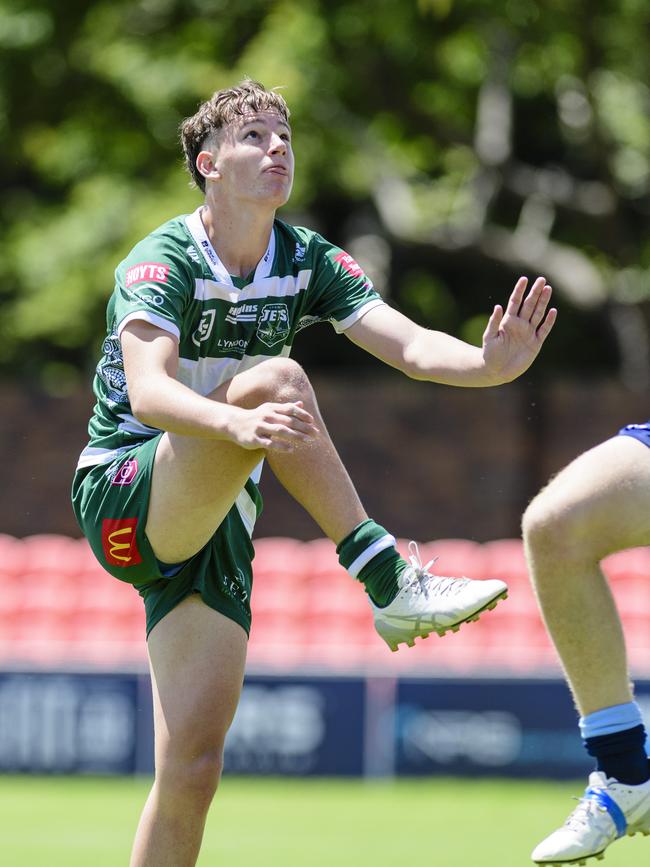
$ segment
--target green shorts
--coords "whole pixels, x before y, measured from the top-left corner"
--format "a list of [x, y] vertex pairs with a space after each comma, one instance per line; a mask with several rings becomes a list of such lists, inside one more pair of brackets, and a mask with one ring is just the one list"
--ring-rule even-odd
[[[75, 474], [72, 487], [72, 505], [79, 524], [100, 564], [111, 575], [134, 586], [144, 599], [147, 635], [162, 618], [190, 594], [199, 593], [206, 604], [242, 626], [249, 634], [251, 623], [252, 562], [254, 551], [250, 536], [236, 506], [232, 507], [207, 544], [172, 574], [158, 562], [145, 533], [154, 458], [161, 434], [124, 452], [111, 463], [79, 469]], [[261, 498], [254, 483], [248, 482], [246, 487], [255, 503], [258, 514], [261, 509]]]

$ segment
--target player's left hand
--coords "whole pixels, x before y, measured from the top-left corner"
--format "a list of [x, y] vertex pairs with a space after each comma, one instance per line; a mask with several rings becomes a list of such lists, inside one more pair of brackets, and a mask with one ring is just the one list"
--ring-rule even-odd
[[500, 305], [496, 305], [486, 327], [483, 337], [483, 356], [485, 365], [496, 382], [502, 383], [511, 381], [523, 373], [532, 363], [556, 321], [557, 308], [547, 309], [553, 291], [543, 277], [538, 277], [526, 296], [525, 294], [528, 283], [527, 277], [521, 277], [517, 282], [509, 299], [505, 312]]

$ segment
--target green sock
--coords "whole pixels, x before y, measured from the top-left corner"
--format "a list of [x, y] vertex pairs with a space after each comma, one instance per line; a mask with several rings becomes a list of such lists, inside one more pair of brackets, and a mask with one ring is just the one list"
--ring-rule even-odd
[[374, 603], [383, 608], [395, 598], [399, 590], [398, 578], [408, 565], [395, 549], [396, 539], [382, 527], [369, 518], [357, 526], [339, 544], [336, 549], [341, 565], [356, 579], [363, 583], [367, 592]]

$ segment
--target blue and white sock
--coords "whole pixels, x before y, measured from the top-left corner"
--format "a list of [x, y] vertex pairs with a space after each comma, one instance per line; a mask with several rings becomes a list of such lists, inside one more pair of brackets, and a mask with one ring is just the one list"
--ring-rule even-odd
[[604, 772], [606, 776], [631, 785], [638, 785], [650, 779], [650, 766], [645, 747], [646, 733], [640, 709], [636, 701], [597, 710], [580, 719], [579, 725], [582, 738], [588, 753], [596, 759], [598, 770]]

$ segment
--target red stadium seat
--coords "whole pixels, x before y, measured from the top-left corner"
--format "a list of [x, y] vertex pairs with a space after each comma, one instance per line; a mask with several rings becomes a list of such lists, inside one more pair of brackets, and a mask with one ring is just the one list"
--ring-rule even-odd
[[334, 543], [327, 538], [318, 538], [304, 543], [305, 571], [306, 578], [310, 581], [314, 580], [327, 582], [333, 576], [338, 577], [348, 574], [339, 562]]
[[299, 667], [305, 663], [303, 637], [304, 625], [300, 618], [286, 613], [281, 617], [279, 612], [272, 615], [254, 613], [252, 623], [248, 649], [248, 664], [262, 668], [284, 668]]
[[75, 609], [79, 611], [98, 610], [106, 610], [120, 613], [143, 609], [143, 602], [137, 591], [130, 585], [114, 578], [106, 573], [100, 574], [92, 572], [80, 575], [77, 583]]
[[272, 579], [290, 582], [302, 581], [306, 571], [304, 543], [293, 539], [282, 537], [264, 537], [254, 541], [255, 553], [253, 564], [253, 581], [259, 583], [267, 580], [267, 576], [271, 576]]
[[[471, 540], [459, 539], [437, 539], [419, 545], [421, 559], [424, 566], [431, 558], [437, 558], [432, 570], [438, 574], [456, 577], [463, 576], [474, 579], [478, 579], [488, 577], [485, 573], [484, 555], [483, 546]], [[408, 562], [409, 557], [408, 547], [404, 540], [400, 540], [399, 550]]]
[[40, 606], [30, 605], [17, 609], [12, 620], [10, 657], [13, 661], [36, 663], [49, 666], [58, 664], [66, 652], [69, 631], [68, 626], [69, 612], [65, 609], [46, 604]]
[[23, 606], [43, 607], [48, 605], [56, 609], [60, 608], [68, 610], [76, 604], [77, 594], [71, 578], [59, 572], [35, 571], [28, 570], [24, 573], [21, 579], [20, 586]]
[[522, 541], [516, 538], [505, 538], [484, 543], [487, 577], [499, 577], [508, 584], [508, 598], [482, 618], [486, 635], [486, 652], [497, 664], [522, 674], [537, 669], [556, 671], [558, 665], [557, 658], [545, 628], [531, 584]]
[[[545, 630], [527, 574], [521, 540], [501, 539], [482, 544], [463, 539], [439, 539], [418, 546], [423, 564], [436, 556], [435, 573], [481, 579], [499, 576], [509, 584], [509, 597], [475, 623], [463, 625], [459, 633], [417, 641], [414, 648], [401, 647], [398, 653], [391, 653], [374, 630], [372, 615], [363, 587], [340, 566], [333, 542], [324, 538], [307, 542], [281, 537], [257, 539], [254, 564], [253, 625], [249, 647], [249, 663], [257, 668], [355, 670], [392, 673], [472, 675], [477, 673], [560, 674], [557, 657]], [[110, 576], [96, 560], [86, 540], [37, 533], [22, 540], [0, 533], [0, 660], [45, 665], [88, 663], [105, 666], [146, 662], [144, 607], [134, 588]], [[610, 556], [603, 564], [623, 619], [633, 669], [647, 673], [650, 656], [650, 548], [640, 548]], [[408, 559], [408, 539], [399, 539], [398, 550]]]
[[11, 655], [14, 632], [15, 625], [22, 605], [23, 598], [22, 589], [18, 586], [12, 583], [7, 583], [0, 587], [0, 660], [1, 660]]
[[602, 568], [608, 579], [622, 614], [630, 613], [635, 614], [643, 612], [650, 614], [650, 549], [645, 547], [626, 550], [607, 557], [602, 564]]
[[642, 547], [619, 552], [605, 559], [601, 565], [608, 579], [623, 623], [630, 666], [635, 673], [647, 672], [650, 662], [650, 548]]
[[605, 572], [612, 581], [632, 575], [644, 578], [650, 579], [650, 547], [638, 547], [618, 552], [609, 556], [603, 560], [602, 565]]
[[0, 588], [5, 586], [9, 583], [20, 578], [26, 568], [27, 555], [26, 548], [22, 540], [6, 534], [0, 534]]
[[523, 548], [523, 542], [517, 538], [506, 538], [488, 542], [483, 545], [483, 550], [485, 566], [484, 578], [499, 578], [505, 581], [509, 586], [518, 585], [530, 586], [529, 576]]
[[288, 582], [283, 579], [267, 574], [264, 578], [256, 583], [254, 579], [251, 601], [251, 609], [254, 616], [265, 613], [278, 613], [282, 615], [289, 614], [295, 617], [300, 616], [303, 608], [306, 589], [303, 582]]
[[145, 625], [144, 610], [117, 610], [97, 607], [76, 610], [71, 614], [68, 638], [69, 643], [68, 654], [71, 659], [82, 659], [104, 666], [142, 661], [146, 658]]
[[50, 534], [35, 534], [22, 539], [25, 547], [26, 561], [25, 568], [33, 573], [40, 572], [56, 572], [61, 575], [74, 575], [79, 571], [81, 562], [80, 551], [84, 543], [79, 540], [60, 535]]

